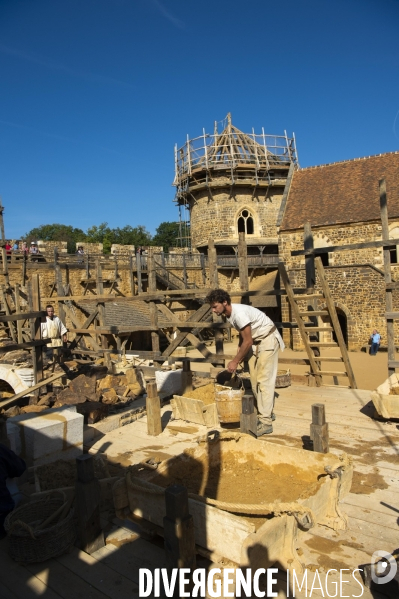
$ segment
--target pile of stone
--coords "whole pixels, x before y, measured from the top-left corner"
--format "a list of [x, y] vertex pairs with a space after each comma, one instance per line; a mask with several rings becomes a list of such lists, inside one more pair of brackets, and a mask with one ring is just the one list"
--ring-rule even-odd
[[82, 366], [73, 361], [65, 363], [69, 371], [70, 380], [64, 380], [65, 385], [57, 382], [53, 384], [52, 390], [41, 396], [37, 403], [21, 407], [16, 405], [3, 412], [6, 417], [12, 417], [28, 413], [39, 413], [50, 408], [59, 408], [65, 406], [76, 406], [77, 411], [84, 416], [86, 424], [93, 424], [107, 416], [111, 408], [122, 408], [144, 393], [145, 389], [145, 381], [142, 372], [136, 368], [127, 366], [125, 372], [113, 375], [109, 374], [105, 366], [90, 364]]

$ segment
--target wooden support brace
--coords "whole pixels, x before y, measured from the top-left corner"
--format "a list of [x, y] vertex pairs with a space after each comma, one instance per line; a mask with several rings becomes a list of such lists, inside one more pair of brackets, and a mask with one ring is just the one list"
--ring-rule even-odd
[[[175, 568], [187, 568], [193, 571], [196, 567], [196, 553], [194, 531], [194, 524], [192, 516], [189, 514], [188, 495], [186, 487], [176, 484], [166, 488], [165, 493], [166, 515], [163, 520], [164, 534], [164, 545], [168, 570]], [[189, 584], [184, 588], [188, 591]]]
[[160, 404], [160, 399], [157, 393], [157, 387], [155, 382], [148, 382], [147, 385], [146, 412], [147, 412], [147, 434], [153, 436], [157, 436], [162, 433], [161, 413]]
[[313, 442], [313, 450], [322, 453], [329, 453], [329, 436], [328, 425], [325, 419], [325, 404], [312, 404], [312, 423], [310, 426], [310, 437]]
[[77, 472], [76, 491], [76, 507], [80, 548], [88, 553], [92, 553], [104, 546], [105, 544], [103, 531], [101, 527], [100, 514], [101, 491], [99, 482], [94, 475], [94, 456], [87, 454], [76, 457]]

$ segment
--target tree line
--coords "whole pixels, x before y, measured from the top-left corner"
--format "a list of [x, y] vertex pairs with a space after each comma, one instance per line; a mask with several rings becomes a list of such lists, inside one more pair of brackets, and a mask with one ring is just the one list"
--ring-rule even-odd
[[40, 240], [47, 241], [67, 241], [68, 253], [75, 253], [76, 249], [76, 243], [83, 242], [102, 243], [104, 253], [110, 253], [112, 244], [134, 245], [137, 249], [138, 246], [163, 246], [165, 252], [170, 247], [178, 246], [179, 228], [179, 222], [172, 222], [164, 221], [157, 227], [155, 235], [151, 235], [144, 225], [139, 225], [135, 227], [128, 225], [122, 227], [110, 228], [106, 222], [88, 228], [86, 232], [79, 228], [58, 223], [42, 225], [31, 230], [25, 234], [24, 240], [28, 242]]

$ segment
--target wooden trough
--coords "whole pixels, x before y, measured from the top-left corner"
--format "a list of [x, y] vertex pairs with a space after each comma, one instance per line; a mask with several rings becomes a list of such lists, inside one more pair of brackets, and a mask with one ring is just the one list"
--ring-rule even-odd
[[387, 379], [371, 394], [372, 400], [378, 416], [388, 419], [395, 418], [395, 419], [399, 418], [399, 377], [395, 372]]
[[119, 518], [143, 519], [153, 524], [161, 536], [165, 511], [164, 489], [171, 484], [184, 484], [189, 490], [189, 509], [194, 521], [197, 550], [217, 561], [223, 558], [243, 567], [266, 568], [277, 562], [281, 568], [301, 570], [302, 566], [296, 552], [295, 546], [298, 533], [319, 523], [337, 530], [346, 529], [347, 523], [337, 504], [348, 493], [352, 482], [353, 466], [346, 455], [322, 454], [284, 446], [236, 433], [218, 433], [214, 430], [215, 440], [200, 438], [198, 446], [161, 463], [157, 471], [141, 473], [134, 469], [114, 485], [114, 504]]

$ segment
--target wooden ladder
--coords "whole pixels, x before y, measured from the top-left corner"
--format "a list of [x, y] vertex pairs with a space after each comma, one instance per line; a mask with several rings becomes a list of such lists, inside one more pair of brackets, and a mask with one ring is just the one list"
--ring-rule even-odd
[[[322, 292], [313, 292], [302, 294], [296, 294], [291, 286], [284, 262], [279, 262], [279, 272], [285, 288], [289, 302], [303, 342], [317, 386], [322, 386], [322, 376], [347, 377], [351, 388], [357, 388], [355, 379], [337, 314], [333, 300], [325, 277], [324, 268], [320, 257], [316, 257], [314, 261], [318, 276], [319, 282]], [[313, 349], [325, 347], [336, 347], [337, 343], [316, 341], [311, 340], [310, 336], [321, 332], [334, 332], [337, 340], [341, 355], [337, 356], [316, 356]], [[321, 364], [323, 362], [343, 362], [345, 366], [345, 371], [324, 370]], [[329, 317], [329, 326], [319, 327], [315, 319], [320, 316]], [[307, 301], [309, 305], [306, 311], [301, 310], [297, 301]], [[322, 299], [326, 305], [326, 309], [318, 310], [316, 305]], [[304, 318], [308, 318], [310, 322], [305, 322]]]

